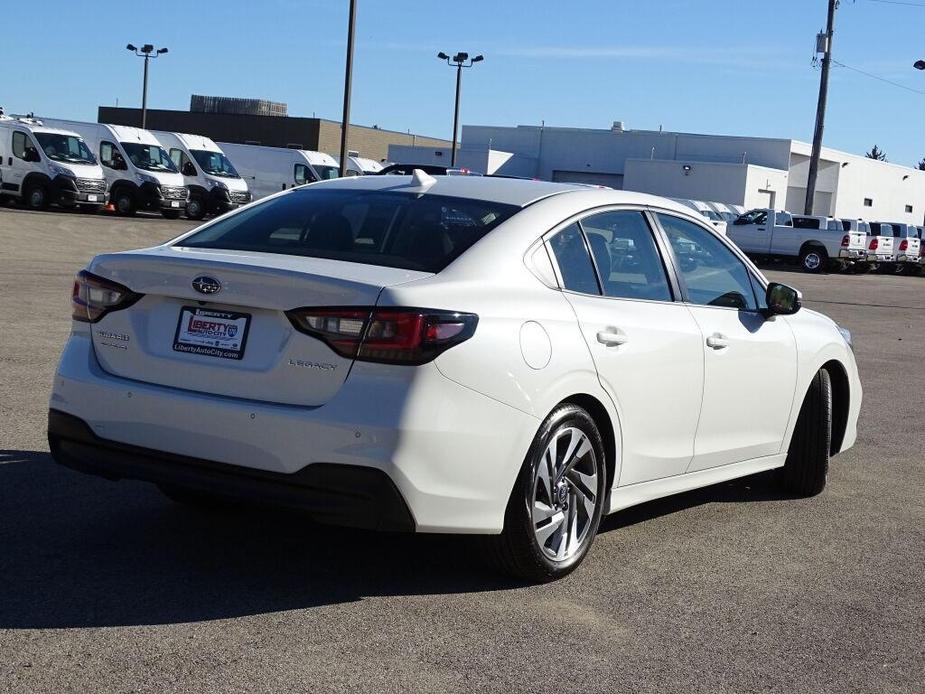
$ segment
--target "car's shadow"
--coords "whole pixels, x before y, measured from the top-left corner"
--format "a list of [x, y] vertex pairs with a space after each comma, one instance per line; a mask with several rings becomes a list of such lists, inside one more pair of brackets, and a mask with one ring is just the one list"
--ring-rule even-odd
[[[483, 560], [477, 537], [379, 534], [320, 526], [297, 514], [253, 509], [237, 509], [209, 513], [188, 509], [165, 500], [153, 486], [131, 482], [113, 483], [59, 468], [45, 452], [0, 450], [0, 628], [58, 628], [175, 623], [226, 618], [360, 600], [367, 596], [424, 594], [500, 590], [524, 585], [499, 575]], [[703, 503], [755, 501], [777, 497], [759, 476], [657, 501], [608, 517], [602, 525], [603, 533]]]

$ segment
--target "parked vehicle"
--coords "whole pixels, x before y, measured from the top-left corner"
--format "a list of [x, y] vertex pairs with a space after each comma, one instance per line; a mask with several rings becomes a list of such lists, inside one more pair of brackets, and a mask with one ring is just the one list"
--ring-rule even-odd
[[254, 200], [297, 186], [338, 177], [339, 169], [335, 160], [327, 154], [313, 151], [220, 142], [218, 145], [234, 163], [237, 170], [246, 182]]
[[726, 225], [732, 224], [738, 217], [741, 213], [733, 211], [731, 207], [723, 203], [715, 202], [708, 202], [707, 204], [728, 224]]
[[252, 199], [246, 183], [237, 172], [232, 163], [217, 144], [205, 136], [153, 130], [154, 135], [168, 152], [170, 158], [184, 178], [189, 194], [185, 214], [189, 219], [200, 220], [208, 214], [221, 214], [248, 202]]
[[860, 231], [844, 231], [841, 225], [828, 218], [821, 218], [802, 216], [798, 218], [803, 228], [797, 227], [793, 216], [789, 213], [767, 209], [755, 209], [739, 217], [729, 229], [728, 235], [743, 251], [753, 256], [791, 260], [797, 260], [806, 272], [821, 272], [832, 265], [842, 269], [856, 262], [866, 262], [866, 236]]
[[725, 235], [727, 232], [727, 225], [722, 216], [705, 202], [696, 200], [673, 198], [673, 200], [693, 209], [710, 221], [716, 229]]
[[801, 229], [809, 229], [835, 231], [843, 231], [844, 227], [842, 221], [833, 217], [821, 215], [791, 215], [793, 227]]
[[446, 175], [448, 167], [436, 165], [420, 164], [393, 163], [382, 168], [376, 175], [410, 175], [416, 170], [420, 170], [430, 175]]
[[870, 230], [867, 239], [868, 247], [867, 254], [868, 268], [875, 271], [881, 269], [892, 271], [894, 262], [894, 245], [893, 230], [891, 225], [878, 222], [869, 222], [868, 225]]
[[[383, 170], [383, 165], [376, 161], [371, 159], [360, 157], [356, 154], [350, 154], [347, 159], [348, 163], [347, 170], [347, 176], [368, 175], [373, 175], [378, 174]], [[339, 171], [340, 160], [339, 156], [332, 156], [337, 165]]]
[[42, 119], [48, 124], [71, 130], [81, 135], [91, 149], [97, 156], [109, 187], [110, 200], [119, 214], [131, 216], [139, 210], [159, 211], [166, 218], [178, 218], [185, 208], [188, 194], [183, 178], [157, 139], [150, 131], [128, 126], [114, 125], [55, 119]]
[[[156, 248], [96, 256], [76, 278], [72, 329], [54, 380], [48, 434], [52, 456], [63, 465], [104, 477], [148, 480], [184, 503], [246, 497], [303, 508], [320, 521], [378, 529], [481, 534], [504, 570], [537, 582], [555, 579], [573, 570], [586, 556], [603, 515], [649, 500], [778, 467], [787, 493], [809, 497], [823, 490], [830, 457], [854, 444], [862, 392], [849, 334], [827, 317], [802, 308], [799, 291], [766, 279], [738, 249], [697, 214], [660, 197], [547, 182], [481, 177], [432, 177], [420, 171], [407, 179], [366, 176], [297, 188], [244, 208]], [[693, 266], [676, 260], [678, 253], [697, 256]]]
[[[898, 273], [912, 274], [917, 271], [920, 261], [920, 241], [918, 229], [913, 225], [901, 223], [889, 223], [893, 231], [894, 245], [892, 269]], [[881, 230], [887, 225], [883, 224]]]
[[76, 207], [89, 212], [96, 211], [107, 202], [107, 186], [102, 170], [84, 140], [76, 132], [51, 127], [34, 118], [0, 116], [0, 198], [20, 201], [33, 209], [41, 209], [51, 203], [67, 207]]

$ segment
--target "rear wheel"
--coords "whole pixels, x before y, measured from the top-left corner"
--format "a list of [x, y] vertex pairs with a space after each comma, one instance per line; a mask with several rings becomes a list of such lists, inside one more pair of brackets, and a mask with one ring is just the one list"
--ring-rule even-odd
[[812, 246], [802, 250], [800, 257], [801, 266], [804, 271], [812, 273], [820, 273], [825, 269], [828, 263], [828, 255], [824, 248]]
[[826, 482], [830, 455], [832, 422], [832, 393], [829, 372], [822, 368], [814, 377], [801, 407], [781, 477], [785, 489], [792, 494], [803, 497], [816, 495], [824, 489]]
[[134, 195], [129, 190], [119, 190], [113, 197], [113, 204], [117, 213], [123, 216], [132, 216], [136, 213], [137, 205]]
[[606, 467], [602, 440], [593, 419], [580, 407], [567, 404], [558, 407], [547, 417], [536, 436], [522, 468], [507, 507], [504, 529], [501, 535], [488, 538], [496, 562], [506, 573], [535, 582], [547, 582], [568, 574], [581, 563], [593, 542], [601, 518], [606, 488]]
[[47, 205], [47, 191], [45, 186], [41, 184], [31, 184], [25, 189], [24, 201], [27, 206], [32, 209], [39, 210], [44, 209]]

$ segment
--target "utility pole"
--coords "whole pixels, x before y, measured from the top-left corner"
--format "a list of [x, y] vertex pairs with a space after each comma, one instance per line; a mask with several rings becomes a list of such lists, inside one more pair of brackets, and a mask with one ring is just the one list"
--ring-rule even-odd
[[340, 164], [339, 177], [345, 177], [348, 165], [347, 159], [348, 153], [348, 133], [350, 114], [352, 79], [356, 14], [356, 0], [350, 0], [349, 12], [348, 33], [344, 94], [340, 151]]
[[812, 215], [814, 211], [814, 200], [823, 135], [828, 87], [828, 81], [831, 62], [835, 11], [839, 0], [828, 0], [827, 25], [825, 34], [820, 34], [817, 38], [817, 52], [822, 48], [823, 57], [822, 62], [820, 84], [811, 159], [810, 160], [804, 214]]

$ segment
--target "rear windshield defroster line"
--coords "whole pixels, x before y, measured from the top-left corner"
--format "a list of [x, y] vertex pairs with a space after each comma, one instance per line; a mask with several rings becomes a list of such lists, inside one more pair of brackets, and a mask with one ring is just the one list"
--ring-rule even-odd
[[439, 272], [490, 231], [519, 210], [518, 206], [479, 200], [389, 191], [337, 190], [309, 187], [264, 202], [222, 219], [176, 243], [181, 247], [249, 251], [322, 258], [428, 272]]

